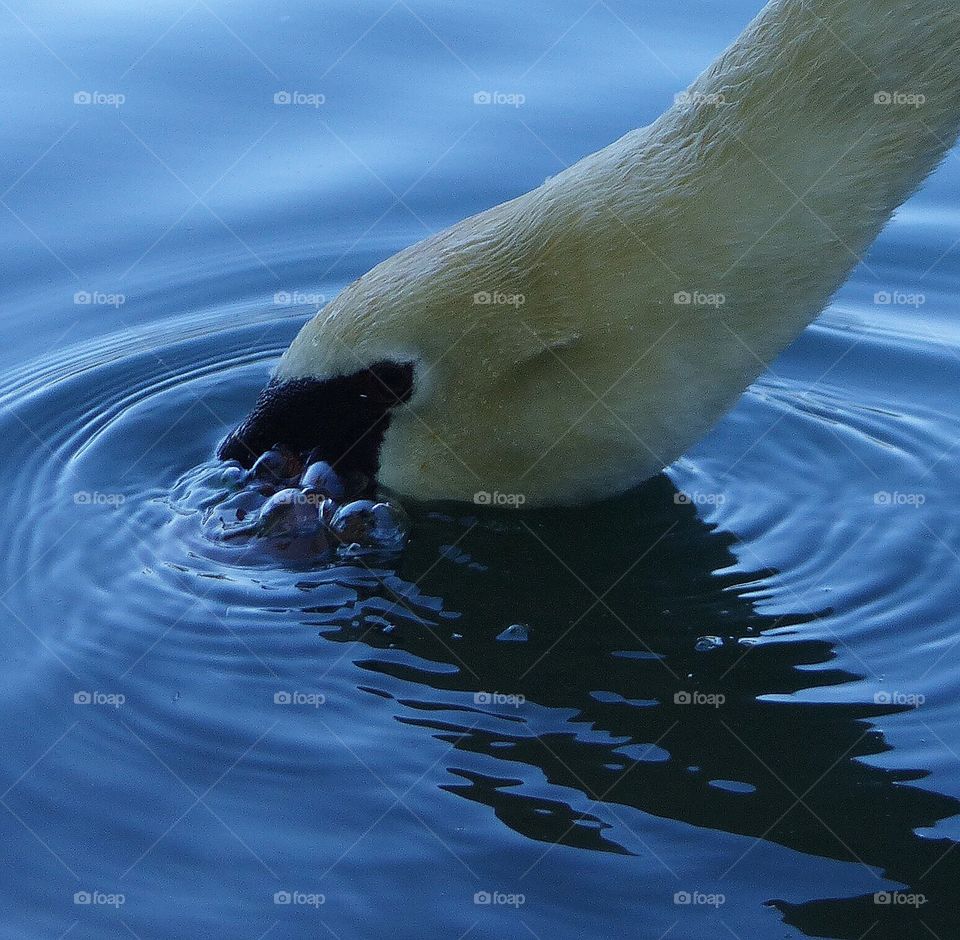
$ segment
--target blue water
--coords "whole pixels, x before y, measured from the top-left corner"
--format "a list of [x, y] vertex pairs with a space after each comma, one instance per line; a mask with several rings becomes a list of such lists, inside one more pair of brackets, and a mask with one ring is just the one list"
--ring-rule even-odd
[[[219, 553], [170, 490], [247, 410], [276, 358], [315, 307], [388, 254], [474, 212], [524, 192], [571, 162], [656, 117], [761, 7], [759, 2], [366, 2], [82, 4], [1, 3], [3, 333], [0, 434], [5, 479], [0, 606], [4, 655], [0, 733], [0, 937], [7, 938], [459, 938], [950, 937], [960, 935], [960, 750], [957, 479], [960, 247], [957, 151], [901, 212], [826, 312], [693, 453], [633, 495], [589, 510], [521, 515], [413, 505], [414, 535], [404, 556], [376, 567], [297, 567]], [[478, 92], [524, 97], [522, 103], [474, 104]]]

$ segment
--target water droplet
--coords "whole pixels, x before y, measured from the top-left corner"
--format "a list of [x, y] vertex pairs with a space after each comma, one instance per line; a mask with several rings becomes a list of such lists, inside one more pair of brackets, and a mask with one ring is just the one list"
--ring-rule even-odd
[[698, 638], [694, 647], [696, 652], [708, 652], [722, 648], [724, 644], [724, 638], [717, 636], [708, 636]]
[[517, 623], [510, 626], [499, 634], [496, 639], [503, 642], [528, 642], [531, 631], [527, 625]]
[[756, 792], [756, 786], [744, 782], [732, 780], [715, 779], [708, 781], [708, 785], [714, 788], [734, 793], [750, 794]]

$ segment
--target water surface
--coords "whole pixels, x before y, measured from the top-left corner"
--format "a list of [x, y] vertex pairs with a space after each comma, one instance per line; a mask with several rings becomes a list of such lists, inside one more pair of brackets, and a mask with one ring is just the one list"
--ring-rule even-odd
[[[388, 254], [471, 213], [516, 195], [659, 113], [742, 28], [760, 3], [494, 3], [360, 2], [87, 4], [82, 10], [12, 0], [0, 10], [4, 101], [0, 440], [6, 477], [0, 607], [4, 651], [0, 778], [2, 938], [320, 937], [883, 937], [958, 936], [960, 801], [956, 469], [960, 367], [957, 152], [901, 212], [826, 312], [689, 456], [632, 495], [586, 510], [527, 514], [409, 503], [415, 534], [403, 557], [374, 565], [297, 566], [216, 551], [193, 516], [170, 503], [171, 489], [244, 413], [282, 350], [315, 307]], [[515, 103], [475, 104], [479, 92]]]

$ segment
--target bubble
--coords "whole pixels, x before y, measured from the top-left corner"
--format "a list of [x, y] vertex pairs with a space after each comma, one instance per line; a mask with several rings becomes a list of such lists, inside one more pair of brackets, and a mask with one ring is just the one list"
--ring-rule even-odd
[[343, 545], [343, 554], [352, 555], [362, 554], [367, 551], [392, 551], [401, 549], [406, 543], [409, 526], [405, 513], [393, 503], [368, 500], [357, 500], [343, 506], [337, 510], [330, 522], [330, 528]]
[[372, 512], [375, 522], [374, 535], [380, 545], [385, 548], [394, 549], [402, 548], [407, 539], [409, 528], [409, 521], [404, 511], [396, 504], [389, 502], [379, 502], [373, 508]]
[[310, 536], [318, 532], [322, 527], [317, 505], [297, 489], [290, 488], [279, 491], [268, 499], [261, 510], [257, 527], [257, 534], [266, 537], [291, 536]]
[[305, 457], [278, 445], [261, 454], [248, 472], [236, 461], [205, 463], [188, 472], [173, 488], [172, 502], [180, 513], [199, 513], [203, 533], [210, 539], [246, 549], [257, 542], [261, 551], [245, 554], [258, 564], [265, 552], [298, 562], [316, 560], [331, 561], [334, 550], [342, 558], [401, 551], [409, 538], [410, 522], [402, 507], [388, 500], [376, 498], [376, 482], [365, 474], [354, 472], [341, 474], [315, 450]]
[[247, 472], [237, 464], [225, 466], [219, 476], [218, 483], [223, 486], [233, 489], [241, 487], [246, 482]]
[[303, 463], [296, 456], [277, 448], [274, 448], [263, 453], [256, 461], [250, 471], [251, 478], [268, 483], [278, 483], [289, 482], [300, 475]]
[[708, 652], [722, 648], [724, 644], [724, 638], [717, 636], [708, 636], [699, 637], [695, 644], [694, 648], [696, 652]]
[[372, 507], [376, 504], [369, 500], [361, 500], [349, 503], [339, 508], [335, 513], [331, 521], [330, 528], [345, 544], [353, 542], [360, 542], [368, 539], [373, 527]]
[[299, 484], [302, 488], [317, 492], [334, 499], [341, 500], [346, 496], [346, 487], [343, 481], [333, 468], [328, 462], [321, 460], [309, 465], [303, 473]]

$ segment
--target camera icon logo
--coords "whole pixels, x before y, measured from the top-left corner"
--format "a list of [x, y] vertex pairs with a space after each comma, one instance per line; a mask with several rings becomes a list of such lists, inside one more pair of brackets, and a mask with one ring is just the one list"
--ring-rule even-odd
[[688, 305], [692, 304], [693, 298], [691, 293], [687, 291], [677, 291], [672, 298], [675, 305]]
[[480, 905], [488, 905], [492, 903], [492, 896], [490, 892], [486, 891], [480, 891], [474, 894], [474, 903]]
[[891, 93], [884, 91], [882, 91], [875, 94], [874, 99], [874, 103], [877, 105], [888, 105], [892, 103], [893, 97]]
[[489, 705], [492, 701], [492, 695], [488, 692], [477, 692], [474, 696], [474, 703], [478, 705]]
[[79, 691], [74, 694], [73, 698], [74, 704], [83, 705], [91, 704], [92, 700], [91, 692], [83, 691]]
[[692, 696], [690, 692], [681, 691], [674, 694], [674, 704], [679, 705], [689, 705], [692, 701]]
[[478, 91], [473, 96], [473, 103], [479, 105], [487, 105], [492, 103], [492, 94], [487, 91]]
[[90, 892], [84, 891], [79, 891], [74, 894], [73, 899], [74, 903], [80, 905], [88, 905], [92, 903], [92, 896]]
[[80, 105], [87, 105], [92, 103], [92, 97], [91, 93], [84, 91], [79, 91], [73, 94], [73, 103]]
[[286, 705], [291, 703], [292, 699], [291, 693], [284, 691], [279, 691], [274, 694], [274, 704], [281, 705]]
[[277, 891], [273, 897], [274, 903], [278, 905], [288, 905], [292, 903], [292, 896], [290, 892], [286, 891]]
[[287, 91], [279, 91], [274, 94], [273, 99], [274, 104], [279, 105], [287, 105], [291, 103], [292, 99], [291, 93]]
[[692, 896], [690, 892], [684, 891], [679, 891], [674, 894], [674, 903], [678, 905], [688, 905], [692, 903]]
[[479, 491], [474, 494], [473, 500], [476, 505], [487, 506], [492, 505], [492, 494], [486, 491]]

